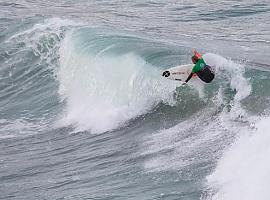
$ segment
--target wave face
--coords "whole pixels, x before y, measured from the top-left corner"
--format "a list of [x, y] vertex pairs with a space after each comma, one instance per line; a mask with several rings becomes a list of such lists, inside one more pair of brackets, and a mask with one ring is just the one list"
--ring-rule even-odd
[[139, 55], [142, 52], [136, 52], [139, 45], [148, 43], [140, 39], [131, 37], [106, 34], [101, 35], [88, 29], [83, 29], [71, 33], [65, 38], [60, 47], [60, 68], [58, 72], [58, 77], [60, 84], [59, 92], [67, 99], [67, 105], [65, 117], [61, 120], [65, 124], [74, 124], [78, 130], [89, 130], [94, 133], [98, 133], [111, 130], [120, 126], [129, 120], [140, 115], [144, 114], [160, 102], [169, 103], [173, 102], [172, 94], [175, 89], [176, 84], [164, 81], [160, 75], [160, 71]]
[[[231, 200], [236, 199], [269, 199], [268, 180], [269, 163], [267, 157], [269, 150], [268, 124], [269, 120], [270, 90], [270, 77], [268, 61], [269, 43], [269, 7], [264, 1], [228, 2], [217, 3], [216, 7], [208, 2], [189, 1], [189, 4], [176, 2], [127, 2], [119, 1], [63, 2], [59, 5], [52, 2], [38, 2], [0, 3], [0, 65], [0, 154], [1, 198], [7, 199], [169, 199]], [[217, 78], [210, 84], [203, 84], [198, 80], [192, 80], [187, 87], [180, 86], [178, 82], [165, 79], [160, 73], [167, 67], [190, 63], [191, 48], [198, 48], [207, 63], [215, 68]], [[250, 26], [263, 21], [264, 25]]]

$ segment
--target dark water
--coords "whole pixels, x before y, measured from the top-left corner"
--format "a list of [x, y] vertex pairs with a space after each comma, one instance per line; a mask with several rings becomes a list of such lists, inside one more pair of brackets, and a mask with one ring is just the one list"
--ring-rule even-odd
[[[269, 131], [270, 80], [269, 82], [270, 6], [269, 1], [201, 1], [63, 1], [59, 2], [13, 1], [0, 1], [0, 126], [0, 199], [182, 199], [218, 199], [238, 200], [269, 199], [270, 142]], [[160, 76], [163, 69], [181, 64], [190, 63], [191, 49], [195, 48], [203, 54], [207, 63], [216, 67], [216, 78], [213, 83], [204, 85], [198, 81], [191, 82], [189, 86], [180, 87], [178, 82], [167, 80]]]

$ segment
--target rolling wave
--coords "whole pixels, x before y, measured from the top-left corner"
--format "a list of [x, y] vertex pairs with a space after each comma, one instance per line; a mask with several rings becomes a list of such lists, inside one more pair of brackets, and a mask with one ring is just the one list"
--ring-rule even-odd
[[[188, 48], [180, 47], [174, 47], [126, 34], [121, 34], [106, 30], [94, 29], [63, 20], [52, 19], [39, 23], [30, 28], [14, 34], [5, 40], [5, 46], [11, 48], [10, 52], [3, 52], [5, 66], [1, 69], [6, 75], [7, 81], [3, 87], [2, 101], [15, 102], [2, 107], [2, 110], [20, 107], [23, 119], [26, 112], [31, 110], [31, 114], [38, 118], [48, 115], [55, 115], [59, 119], [57, 125], [64, 126], [73, 125], [77, 131], [89, 130], [94, 133], [99, 133], [111, 130], [122, 126], [131, 119], [147, 113], [161, 103], [177, 107], [177, 101], [191, 95], [190, 91], [174, 91], [178, 84], [177, 82], [169, 81], [160, 76], [160, 70], [175, 65], [180, 57], [183, 63], [189, 62], [189, 58], [184, 55]], [[251, 87], [244, 75], [245, 71], [243, 65], [238, 64], [214, 54], [205, 54], [205, 59], [209, 64], [216, 67], [218, 80], [211, 90], [205, 89], [201, 83], [194, 83], [190, 85], [199, 91], [194, 104], [197, 104], [205, 98], [210, 98], [223, 91], [228, 89], [228, 83], [234, 100], [234, 104], [238, 104], [241, 100], [246, 98], [251, 93]], [[64, 110], [60, 116], [56, 114], [60, 110]], [[17, 98], [22, 99], [20, 104], [17, 104]]]

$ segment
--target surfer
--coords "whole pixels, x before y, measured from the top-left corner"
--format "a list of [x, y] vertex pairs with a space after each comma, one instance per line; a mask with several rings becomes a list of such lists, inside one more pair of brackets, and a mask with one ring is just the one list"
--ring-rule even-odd
[[193, 64], [195, 64], [193, 68], [192, 67], [192, 72], [190, 73], [188, 77], [183, 84], [184, 85], [195, 75], [196, 75], [203, 81], [207, 83], [209, 83], [214, 79], [215, 75], [210, 66], [206, 64], [203, 58], [202, 59], [202, 55], [195, 50], [193, 50], [194, 55], [193, 55], [191, 59], [192, 59]]

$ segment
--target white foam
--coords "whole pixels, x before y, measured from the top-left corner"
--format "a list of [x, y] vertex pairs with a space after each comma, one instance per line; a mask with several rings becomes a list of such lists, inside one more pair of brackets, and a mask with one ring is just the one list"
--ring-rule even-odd
[[234, 62], [215, 54], [209, 53], [204, 55], [204, 58], [207, 64], [216, 68], [217, 76], [222, 76], [223, 79], [228, 79], [230, 82], [230, 87], [235, 90], [236, 90], [236, 94], [234, 98], [234, 100], [239, 102], [251, 94], [251, 87], [249, 83], [247, 78], [244, 77], [245, 69], [244, 65], [237, 63]]
[[248, 79], [244, 76], [245, 70], [245, 69], [244, 65], [237, 63], [218, 55], [210, 53], [209, 53], [205, 55], [204, 56], [204, 60], [205, 58], [207, 64], [216, 68], [216, 78], [220, 78], [218, 80], [222, 82], [225, 80], [226, 82], [230, 83], [230, 88], [235, 91], [235, 95], [232, 102], [231, 103], [231, 107], [230, 114], [231, 118], [247, 117], [247, 115], [245, 111], [242, 107], [240, 102], [251, 94], [252, 88], [250, 84]]
[[69, 34], [65, 39], [61, 45], [60, 52], [60, 68], [58, 74], [60, 85], [59, 93], [66, 99], [67, 106], [63, 117], [60, 122], [63, 125], [71, 124], [75, 126], [77, 131], [88, 130], [94, 133], [101, 133], [119, 127], [128, 120], [146, 112], [159, 102], [164, 101], [171, 103], [173, 102], [172, 94], [175, 89], [177, 83], [167, 80], [160, 76], [160, 72], [150, 65], [146, 63], [143, 59], [133, 53], [128, 53], [120, 55], [111, 55], [105, 52], [109, 49], [101, 50], [98, 54], [91, 53], [91, 49], [81, 51], [80, 47], [76, 47], [76, 42], [73, 34]]
[[[146, 136], [141, 143], [142, 145], [141, 149], [142, 149], [141, 155], [154, 154], [150, 160], [146, 160], [144, 167], [148, 170], [152, 171], [169, 170], [182, 170], [187, 167], [203, 162], [209, 162], [216, 157], [220, 156], [221, 152], [220, 152], [225, 146], [230, 144], [241, 129], [245, 128], [249, 123], [243, 125], [242, 121], [248, 122], [252, 121], [241, 106], [241, 101], [249, 95], [251, 91], [251, 87], [248, 81], [244, 76], [245, 71], [244, 66], [235, 63], [220, 56], [213, 54], [205, 54], [204, 58], [208, 64], [216, 68], [216, 81], [220, 81], [224, 83], [218, 83], [220, 88], [217, 90], [217, 94], [212, 98], [212, 105], [201, 111], [193, 116], [190, 116], [186, 121], [182, 122], [171, 128], [165, 130], [161, 130], [155, 133], [150, 136]], [[227, 101], [224, 92], [224, 88], [229, 87], [235, 90], [234, 98]], [[234, 80], [238, 80], [239, 84], [234, 86]], [[215, 111], [224, 108], [220, 113]], [[231, 109], [227, 109], [223, 105], [227, 105]], [[240, 115], [242, 118], [238, 119]]]
[[144, 166], [146, 170], [153, 171], [174, 170], [181, 171], [185, 168], [201, 162], [204, 162], [212, 156], [208, 155], [202, 155], [208, 150], [204, 147], [210, 145], [216, 140], [220, 139], [222, 135], [223, 128], [217, 129], [218, 120], [210, 124], [207, 127], [203, 126], [203, 121], [206, 121], [205, 116], [193, 116], [187, 121], [180, 123], [173, 127], [145, 137], [141, 147], [142, 152], [141, 153], [142, 156], [152, 154], [156, 156], [151, 156], [151, 159], [145, 161]]
[[269, 158], [270, 150], [270, 132], [269, 134], [270, 126], [270, 117], [261, 120], [261, 121], [256, 124], [256, 130], [251, 133], [251, 131], [243, 131], [241, 135], [231, 147], [227, 150], [219, 161], [216, 169], [208, 178], [208, 182], [211, 188], [212, 188], [218, 191], [210, 198], [214, 200], [237, 200], [241, 199], [250, 200], [258, 199], [263, 200], [268, 200], [270, 196], [270, 192], [269, 188], [270, 182], [270, 156]]
[[50, 18], [35, 24], [31, 27], [25, 30], [19, 32], [11, 36], [5, 40], [5, 43], [16, 43], [14, 44], [22, 43], [24, 44], [22, 48], [18, 51], [28, 51], [30, 48], [34, 54], [39, 57], [39, 62], [41, 63], [53, 72], [57, 67], [57, 62], [54, 61], [58, 59], [59, 55], [58, 53], [60, 40], [61, 40], [66, 30], [76, 27], [82, 24], [80, 24], [69, 20], [57, 18]]
[[31, 39], [38, 38], [38, 36], [41, 36], [49, 33], [53, 33], [56, 35], [60, 35], [61, 31], [62, 32], [61, 28], [69, 26], [75, 26], [82, 25], [82, 23], [76, 23], [70, 20], [57, 18], [48, 18], [50, 19], [45, 19], [44, 22], [37, 23], [32, 27], [30, 28], [15, 34], [9, 37], [5, 42], [10, 42], [13, 40], [18, 40], [23, 37], [23, 38], [27, 39]]
[[17, 137], [23, 137], [41, 132], [48, 129], [47, 122], [42, 118], [34, 122], [24, 118], [19, 118], [21, 119], [7, 120], [4, 119], [0, 120], [1, 129], [0, 132], [0, 139], [3, 139]]

